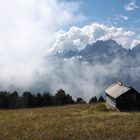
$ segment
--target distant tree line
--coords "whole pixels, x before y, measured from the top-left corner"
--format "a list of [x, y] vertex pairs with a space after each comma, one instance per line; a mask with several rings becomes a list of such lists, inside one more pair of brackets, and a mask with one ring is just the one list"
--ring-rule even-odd
[[[27, 108], [33, 108], [42, 107], [53, 106], [57, 106], [73, 104], [85, 104], [86, 102], [80, 97], [77, 98], [76, 101], [68, 94], [67, 95], [63, 89], [59, 89], [56, 93], [55, 95], [52, 95], [48, 92], [44, 92], [42, 95], [41, 93], [33, 94], [29, 91], [25, 91], [20, 97], [18, 93], [18, 92], [15, 91], [11, 93], [6, 91], [0, 91], [0, 109], [10, 109]], [[97, 98], [96, 97], [92, 97], [89, 102], [90, 104], [98, 101], [102, 101], [104, 100], [101, 96], [97, 101]]]

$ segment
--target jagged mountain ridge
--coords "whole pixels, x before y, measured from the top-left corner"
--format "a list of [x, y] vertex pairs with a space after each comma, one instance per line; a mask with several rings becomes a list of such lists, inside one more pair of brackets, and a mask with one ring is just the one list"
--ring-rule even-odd
[[[104, 59], [112, 59], [116, 57], [126, 58], [130, 57], [134, 57], [140, 53], [140, 45], [138, 45], [131, 49], [127, 49], [123, 47], [115, 41], [111, 39], [109, 40], [104, 41], [100, 40], [96, 42], [91, 45], [88, 45], [83, 49], [79, 51], [78, 50], [74, 51], [76, 50], [66, 50], [62, 52], [57, 54], [57, 56], [61, 57], [62, 58], [69, 58], [77, 56], [82, 56], [83, 60], [89, 61], [93, 61], [95, 60], [101, 61], [102, 59], [106, 60]], [[100, 60], [99, 59], [100, 57]]]

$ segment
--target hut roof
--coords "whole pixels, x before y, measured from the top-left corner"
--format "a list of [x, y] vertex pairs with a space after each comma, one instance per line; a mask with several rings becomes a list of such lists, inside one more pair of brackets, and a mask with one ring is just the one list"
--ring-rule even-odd
[[116, 82], [111, 85], [105, 90], [106, 94], [107, 94], [116, 99], [117, 98], [121, 95], [125, 93], [131, 89], [131, 87], [129, 87], [120, 82]]

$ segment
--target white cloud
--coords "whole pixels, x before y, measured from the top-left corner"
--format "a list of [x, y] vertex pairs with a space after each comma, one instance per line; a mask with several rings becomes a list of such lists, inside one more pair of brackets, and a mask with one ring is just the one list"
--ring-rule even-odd
[[140, 39], [137, 39], [133, 40], [133, 41], [131, 45], [131, 48], [135, 47], [135, 46], [140, 44]]
[[132, 11], [140, 7], [136, 4], [136, 0], [134, 0], [130, 1], [127, 5], [126, 3], [124, 7], [126, 11]]
[[120, 15], [115, 15], [115, 20], [123, 20], [128, 21], [128, 16]]
[[125, 48], [131, 47], [127, 45], [129, 45], [129, 37], [133, 36], [135, 33], [131, 31], [125, 31], [123, 28], [109, 27], [108, 26], [96, 23], [93, 24], [88, 26], [81, 27], [83, 28], [75, 27], [71, 27], [69, 31], [67, 32], [63, 31], [59, 31], [55, 34], [54, 41], [52, 45], [51, 52], [55, 52], [59, 50], [64, 50], [75, 49], [79, 49], [79, 50], [84, 48], [87, 44], [92, 44], [92, 43], [97, 41], [98, 40], [105, 40], [112, 39], [116, 40], [119, 44], [122, 44]]
[[66, 25], [70, 25], [84, 18], [78, 11], [80, 4], [79, 2], [66, 2], [62, 0], [21, 0], [0, 0], [0, 58], [1, 56], [0, 63], [0, 87], [7, 89], [11, 87], [28, 88], [37, 80], [37, 75], [43, 67], [43, 60], [49, 47], [50, 49], [50, 43], [54, 32], [61, 27]]

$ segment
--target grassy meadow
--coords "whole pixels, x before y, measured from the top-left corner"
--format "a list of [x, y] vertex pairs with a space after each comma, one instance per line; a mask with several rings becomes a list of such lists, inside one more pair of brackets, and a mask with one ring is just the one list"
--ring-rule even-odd
[[33, 109], [9, 110], [0, 110], [0, 140], [140, 140], [140, 113], [132, 112], [134, 113], [125, 113], [127, 112], [122, 113], [113, 111], [107, 111], [105, 107], [104, 103], [97, 103], [99, 104], [87, 105], [88, 104], [82, 105], [74, 105], [58, 107], [53, 107]]

